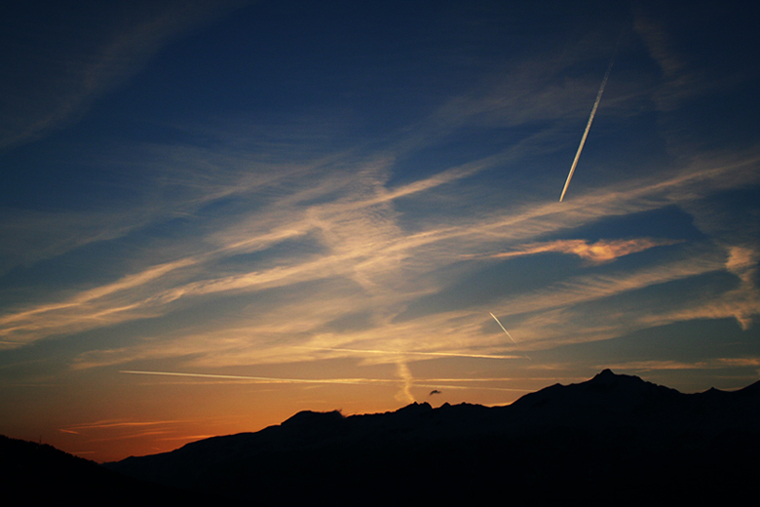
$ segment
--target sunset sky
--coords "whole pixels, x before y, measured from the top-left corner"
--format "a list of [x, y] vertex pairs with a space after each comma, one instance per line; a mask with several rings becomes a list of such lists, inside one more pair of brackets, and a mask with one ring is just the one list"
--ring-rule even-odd
[[[97, 461], [167, 451], [199, 438], [261, 429], [303, 410], [342, 410], [344, 414], [387, 411], [418, 402], [505, 404], [546, 385], [584, 381], [605, 367], [687, 392], [743, 387], [760, 378], [760, 114], [757, 16], [748, 2], [703, 3], [663, 2], [349, 1], [278, 1], [250, 2], [11, 2], [0, 17], [0, 172], [0, 434], [47, 443]], [[565, 200], [558, 201], [605, 73], [615, 60]]]

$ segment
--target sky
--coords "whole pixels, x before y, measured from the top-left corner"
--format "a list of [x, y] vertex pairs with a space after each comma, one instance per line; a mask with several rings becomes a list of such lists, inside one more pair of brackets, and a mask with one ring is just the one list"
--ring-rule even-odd
[[[550, 384], [580, 382], [607, 368], [687, 392], [741, 388], [760, 376], [760, 144], [756, 16], [747, 2], [701, 2], [301, 1], [10, 2], [0, 19], [0, 297], [0, 434], [47, 443], [96, 462], [167, 451], [199, 438], [263, 429], [303, 410], [341, 410], [345, 415], [395, 410], [411, 402], [505, 404]], [[563, 201], [558, 201], [588, 124], [585, 143]]]

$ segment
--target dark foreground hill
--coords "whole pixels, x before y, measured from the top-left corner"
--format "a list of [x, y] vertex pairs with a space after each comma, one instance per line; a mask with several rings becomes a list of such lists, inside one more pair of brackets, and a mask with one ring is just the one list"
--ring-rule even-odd
[[174, 487], [201, 491], [254, 504], [324, 501], [341, 504], [401, 504], [440, 502], [547, 504], [575, 499], [590, 503], [630, 504], [645, 501], [731, 501], [754, 495], [760, 447], [760, 382], [733, 393], [715, 390], [689, 395], [630, 376], [604, 371], [585, 383], [563, 386], [558, 384], [523, 397], [509, 406], [491, 408], [465, 404], [434, 409], [426, 403], [410, 405], [392, 413], [343, 417], [339, 412], [301, 412], [281, 424], [260, 431], [198, 441], [169, 453], [126, 459], [106, 466], [125, 475]]
[[[0, 435], [0, 485], [4, 500], [2, 505], [29, 505], [58, 504], [67, 500], [77, 505], [142, 505], [147, 501], [173, 504], [198, 499], [198, 495], [159, 484], [141, 481], [109, 470], [94, 462], [68, 454], [51, 446], [13, 439]], [[204, 499], [214, 498], [203, 494]]]

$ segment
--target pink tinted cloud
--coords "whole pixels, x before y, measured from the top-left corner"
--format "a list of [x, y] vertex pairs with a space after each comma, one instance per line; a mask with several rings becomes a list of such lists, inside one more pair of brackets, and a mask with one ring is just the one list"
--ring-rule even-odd
[[525, 245], [519, 250], [490, 255], [491, 258], [508, 258], [547, 252], [556, 252], [576, 255], [591, 264], [597, 265], [613, 261], [620, 257], [652, 248], [658, 246], [670, 245], [680, 242], [676, 240], [660, 240], [648, 238], [641, 238], [628, 240], [599, 240], [591, 244], [585, 240], [559, 240], [550, 242], [534, 243]]

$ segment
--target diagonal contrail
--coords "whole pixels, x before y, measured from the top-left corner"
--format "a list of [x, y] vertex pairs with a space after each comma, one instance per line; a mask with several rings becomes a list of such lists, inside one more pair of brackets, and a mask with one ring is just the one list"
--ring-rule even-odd
[[507, 335], [513, 343], [517, 345], [517, 343], [511, 335], [493, 313], [489, 312], [489, 313]]
[[[517, 343], [511, 335], [502, 324], [499, 320], [493, 313], [489, 312], [489, 313], [507, 335], [514, 344], [517, 345]], [[526, 358], [530, 360], [530, 357], [526, 355], [528, 354], [523, 354]]]
[[566, 181], [563, 190], [558, 202], [562, 202], [577, 165], [595, 115], [603, 94], [606, 83], [615, 60], [615, 56], [613, 56], [605, 74], [596, 98], [589, 118], [579, 146]]

